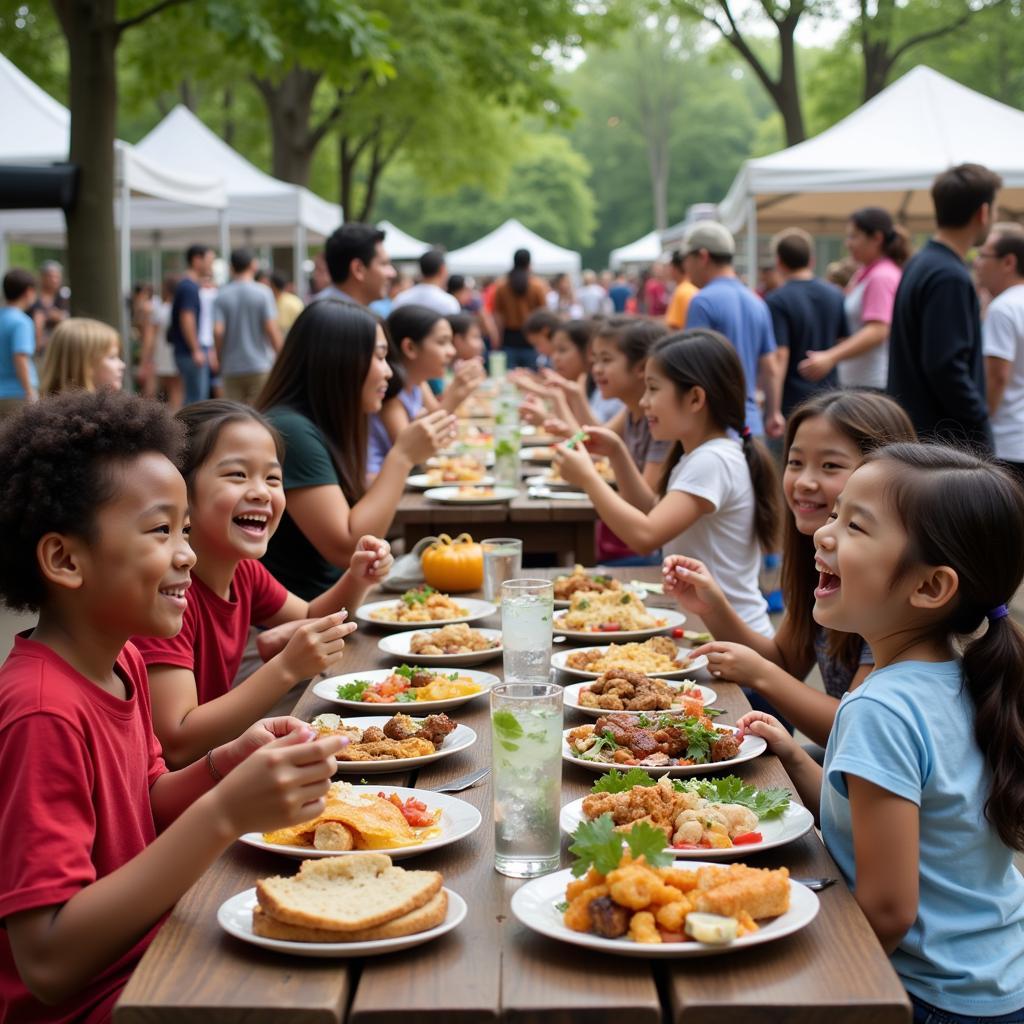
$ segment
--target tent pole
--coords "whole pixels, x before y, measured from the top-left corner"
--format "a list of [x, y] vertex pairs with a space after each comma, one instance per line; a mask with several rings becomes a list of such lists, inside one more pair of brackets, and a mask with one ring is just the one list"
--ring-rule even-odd
[[159, 231], [154, 231], [152, 235], [151, 262], [150, 274], [154, 291], [159, 296], [161, 291], [162, 279], [161, 268], [161, 249], [160, 240], [161, 236]]
[[[127, 179], [125, 158], [122, 152], [119, 167], [118, 197], [120, 204], [120, 331], [125, 349], [129, 356], [126, 360], [131, 368], [133, 362], [130, 351], [130, 326], [129, 307], [131, 292], [130, 202], [130, 188]], [[124, 388], [130, 391], [134, 391], [134, 376], [132, 372], [127, 372], [124, 378]]]
[[750, 196], [748, 201], [746, 231], [747, 235], [747, 285], [752, 289], [756, 287], [757, 281], [758, 240], [757, 235], [757, 206], [756, 197]]
[[302, 283], [303, 265], [306, 259], [307, 247], [307, 230], [304, 224], [300, 223], [296, 225], [293, 255], [293, 281], [297, 291], [301, 294], [303, 290]]
[[6, 232], [0, 229], [0, 276], [6, 275], [8, 267], [8, 241]]
[[218, 210], [218, 224], [220, 256], [226, 261], [230, 258], [230, 239], [227, 207]]

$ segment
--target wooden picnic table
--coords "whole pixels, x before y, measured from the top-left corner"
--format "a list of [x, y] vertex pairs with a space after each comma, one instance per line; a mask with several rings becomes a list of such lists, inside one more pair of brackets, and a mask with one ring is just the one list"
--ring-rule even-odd
[[[853, 897], [842, 882], [820, 893], [821, 911], [810, 925], [791, 936], [740, 952], [680, 961], [632, 959], [594, 953], [531, 933], [510, 914], [510, 898], [521, 882], [495, 873], [491, 791], [487, 781], [459, 795], [480, 810], [484, 824], [467, 840], [414, 859], [410, 866], [441, 870], [446, 884], [468, 901], [468, 917], [454, 932], [415, 949], [361, 961], [312, 959], [284, 956], [238, 941], [221, 931], [215, 919], [218, 905], [262, 877], [296, 871], [299, 862], [235, 844], [184, 896], [143, 958], [114, 1012], [114, 1024], [399, 1024], [487, 1022], [581, 1024], [761, 1024], [906, 1024], [911, 1018], [905, 992]], [[475, 729], [479, 739], [472, 748], [413, 773], [371, 776], [372, 784], [434, 786], [490, 764], [489, 704], [483, 697], [458, 709], [452, 716]], [[746, 859], [760, 867], [788, 866], [794, 876], [838, 876], [838, 869], [814, 831], [793, 844]], [[345, 667], [347, 672], [388, 665], [376, 646], [380, 633], [359, 631], [349, 643]], [[768, 753], [733, 770], [755, 786], [792, 786], [779, 761]], [[562, 804], [584, 796], [597, 776], [574, 765], [563, 766]], [[715, 680], [724, 722], [733, 723], [749, 706], [738, 686]], [[303, 719], [334, 708], [307, 691], [294, 710]], [[620, 578], [656, 579], [656, 570], [616, 570]], [[501, 675], [501, 660], [480, 667]], [[585, 719], [567, 710], [567, 727]], [[563, 843], [563, 867], [571, 862]]]

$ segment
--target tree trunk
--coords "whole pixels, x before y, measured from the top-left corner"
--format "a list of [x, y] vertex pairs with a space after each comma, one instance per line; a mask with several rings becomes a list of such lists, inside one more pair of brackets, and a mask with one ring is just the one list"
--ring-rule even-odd
[[783, 120], [787, 146], [791, 146], [805, 140], [806, 136], [798, 83], [795, 35], [797, 21], [794, 17], [778, 25], [780, 52], [779, 76], [777, 85], [778, 93], [775, 99]]
[[222, 99], [222, 107], [224, 116], [222, 136], [227, 145], [233, 146], [236, 129], [236, 122], [234, 116], [234, 90], [230, 87], [226, 87], [223, 92]]
[[265, 102], [270, 123], [272, 144], [272, 174], [279, 179], [304, 186], [308, 184], [313, 155], [317, 144], [320, 140], [311, 127], [311, 120], [314, 94], [322, 76], [320, 72], [309, 72], [294, 66], [278, 83], [261, 77], [253, 79]]
[[67, 254], [72, 310], [76, 316], [89, 316], [119, 328], [122, 321], [118, 281], [118, 252], [114, 221], [114, 148], [117, 106], [116, 50], [118, 37], [115, 21], [115, 0], [54, 0], [54, 7], [67, 40], [69, 61], [70, 160], [80, 168], [78, 195], [74, 208], [67, 213]]

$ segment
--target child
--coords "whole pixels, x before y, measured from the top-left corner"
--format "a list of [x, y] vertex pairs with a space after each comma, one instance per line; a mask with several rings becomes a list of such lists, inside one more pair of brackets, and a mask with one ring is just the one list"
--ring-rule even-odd
[[126, 366], [121, 356], [121, 340], [119, 334], [110, 326], [94, 319], [73, 317], [63, 321], [53, 331], [45, 355], [42, 373], [41, 388], [43, 394], [53, 394], [73, 388], [94, 391], [105, 388], [121, 390]]
[[766, 739], [787, 768], [807, 806], [819, 812], [823, 839], [912, 998], [915, 1022], [1024, 1021], [1024, 880], [1013, 864], [1012, 850], [1024, 850], [1024, 638], [1006, 610], [1024, 576], [1024, 493], [1005, 471], [980, 459], [948, 448], [902, 443], [875, 451], [849, 478], [826, 525], [814, 534], [819, 581], [815, 591], [814, 619], [825, 628], [862, 635], [874, 654], [876, 670], [840, 703], [822, 771], [770, 716], [753, 711], [739, 721], [740, 729]]
[[[682, 609], [699, 614], [716, 641], [696, 649], [695, 656], [707, 654], [712, 672], [751, 688], [817, 744], [825, 745], [841, 696], [864, 679], [875, 663], [869, 647], [857, 634], [835, 633], [816, 625], [812, 616], [813, 590], [818, 578], [813, 563], [813, 534], [826, 523], [838, 496], [855, 468], [870, 451], [891, 442], [917, 439], [907, 414], [888, 397], [869, 391], [834, 391], [811, 397], [795, 409], [788, 420], [784, 450], [788, 454], [783, 477], [783, 494], [790, 513], [785, 520], [782, 579], [786, 611], [775, 637], [765, 637], [750, 629], [735, 613], [707, 568], [694, 559], [676, 555], [664, 560], [665, 593], [674, 594]], [[825, 695], [801, 682], [816, 661], [824, 681]]]
[[[236, 735], [275, 705], [297, 683], [322, 670], [316, 655], [324, 635], [342, 640], [356, 625], [343, 622], [347, 609], [358, 606], [370, 585], [387, 574], [393, 561], [387, 542], [368, 535], [359, 540], [347, 571], [335, 584], [310, 602], [289, 593], [259, 561], [281, 520], [285, 505], [280, 438], [262, 415], [244, 405], [224, 400], [212, 400], [187, 406], [176, 415], [186, 427], [186, 443], [181, 468], [190, 492], [191, 543], [197, 559], [182, 628], [173, 638], [138, 637], [134, 640], [149, 671], [154, 728], [169, 766], [186, 765], [214, 745]], [[276, 637], [279, 651], [238, 686], [231, 688], [244, 653], [251, 626], [273, 627], [288, 623], [295, 627]]]
[[465, 360], [482, 359], [485, 353], [485, 347], [478, 316], [470, 312], [449, 315], [447, 319], [452, 330], [452, 342], [455, 349], [456, 360]]
[[555, 331], [562, 321], [557, 314], [545, 308], [540, 308], [530, 313], [523, 325], [523, 334], [530, 346], [534, 348], [537, 354], [536, 364], [538, 369], [550, 366], [550, 360], [553, 336]]
[[[564, 479], [583, 488], [592, 500], [599, 518], [636, 552], [647, 553], [661, 547], [669, 554], [686, 554], [708, 563], [732, 607], [752, 630], [766, 636], [773, 632], [757, 582], [762, 548], [772, 550], [780, 519], [775, 472], [769, 455], [745, 425], [745, 379], [735, 348], [718, 332], [699, 328], [670, 336], [655, 344], [645, 368], [646, 391], [640, 404], [647, 416], [652, 439], [676, 442], [665, 464], [660, 500], [655, 499], [632, 459], [620, 453], [613, 461], [619, 494], [600, 478], [587, 451], [558, 445], [555, 460]], [[728, 431], [741, 435], [737, 441]]]
[[[39, 610], [37, 628], [19, 636], [0, 672], [0, 774], [6, 790], [0, 812], [0, 1021], [106, 1021], [132, 970], [175, 902], [240, 834], [308, 820], [321, 812], [340, 743], [334, 737], [308, 743], [314, 731], [292, 717], [260, 722], [179, 772], [167, 772], [152, 730], [145, 667], [128, 638], [133, 635], [171, 636], [180, 629], [194, 556], [189, 547], [186, 486], [173, 462], [178, 456], [180, 433], [163, 407], [119, 392], [73, 392], [27, 407], [0, 432], [0, 471], [5, 482], [0, 517], [7, 542], [0, 547], [0, 595], [11, 608]], [[331, 663], [338, 641], [320, 638], [321, 661]]]

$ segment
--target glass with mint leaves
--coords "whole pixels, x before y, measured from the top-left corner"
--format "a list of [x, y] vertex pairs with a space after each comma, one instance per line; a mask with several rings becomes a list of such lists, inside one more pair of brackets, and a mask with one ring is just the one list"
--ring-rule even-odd
[[530, 878], [557, 870], [560, 857], [560, 811], [562, 724], [563, 717], [562, 688], [552, 683], [504, 683], [491, 689], [492, 733], [492, 770], [495, 829], [495, 868], [499, 873], [518, 878]]

